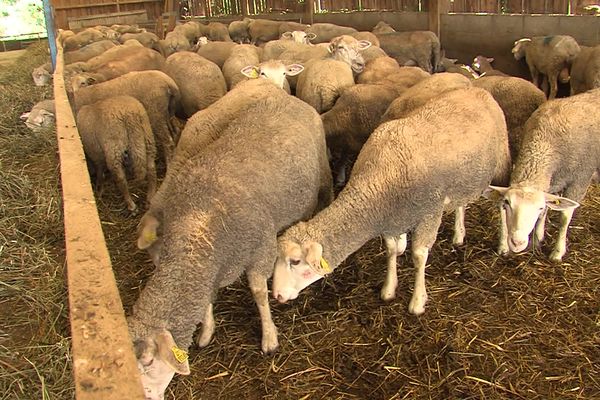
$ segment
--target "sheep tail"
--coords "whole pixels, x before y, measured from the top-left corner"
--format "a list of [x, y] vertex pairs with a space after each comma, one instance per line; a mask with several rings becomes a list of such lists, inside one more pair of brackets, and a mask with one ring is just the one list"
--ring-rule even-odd
[[128, 179], [142, 180], [146, 177], [147, 170], [146, 166], [147, 162], [146, 141], [144, 132], [141, 128], [143, 125], [143, 120], [141, 119], [135, 123], [136, 128], [132, 127], [127, 131], [127, 142], [124, 150], [122, 153], [122, 164], [126, 172]]

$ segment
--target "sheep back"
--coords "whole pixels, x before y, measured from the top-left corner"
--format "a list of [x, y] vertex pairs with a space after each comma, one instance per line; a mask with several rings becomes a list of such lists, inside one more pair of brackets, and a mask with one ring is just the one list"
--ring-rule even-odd
[[322, 113], [331, 109], [343, 91], [354, 84], [354, 80], [353, 73], [349, 65], [344, 62], [331, 59], [321, 59], [312, 61], [305, 66], [305, 70], [299, 75], [296, 88], [296, 96], [306, 102], [317, 110], [317, 112]]
[[222, 68], [224, 63], [231, 54], [232, 50], [238, 45], [233, 42], [222, 42], [218, 41], [216, 42], [210, 42], [202, 46], [198, 49], [196, 53], [201, 56], [213, 62]]
[[260, 62], [259, 54], [256, 46], [248, 44], [243, 44], [241, 45], [237, 45], [232, 50], [230, 55], [223, 65], [222, 70], [228, 89], [230, 90], [238, 84], [243, 81], [250, 79], [241, 72], [243, 68], [249, 65], [258, 65]]
[[577, 57], [573, 61], [570, 74], [571, 95], [581, 93], [591, 89], [600, 88], [600, 46], [591, 47], [581, 46], [581, 50]]

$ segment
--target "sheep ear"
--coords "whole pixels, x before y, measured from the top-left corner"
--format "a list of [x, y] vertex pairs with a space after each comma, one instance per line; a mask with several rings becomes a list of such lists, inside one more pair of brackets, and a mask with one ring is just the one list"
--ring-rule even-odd
[[303, 246], [306, 253], [305, 259], [307, 263], [313, 270], [317, 271], [321, 270], [320, 262], [322, 258], [323, 248], [321, 244], [316, 242], [308, 242]]
[[579, 207], [580, 204], [577, 202], [567, 198], [547, 193], [543, 193], [545, 198], [547, 207], [553, 210], [562, 211]]
[[510, 188], [504, 187], [494, 186], [490, 185], [484, 191], [481, 195], [481, 196], [493, 201], [499, 201], [505, 194], [509, 189]]
[[335, 45], [332, 43], [330, 43], [328, 47], [328, 49], [327, 47], [329, 53], [333, 53], [335, 49]]
[[316, 39], [317, 35], [315, 33], [311, 32], [310, 32], [308, 33], [307, 33], [306, 37], [308, 40], [312, 40]]
[[28, 118], [30, 114], [30, 112], [25, 113], [21, 114], [20, 118], [22, 121], [26, 121]]
[[358, 40], [359, 46], [359, 50], [365, 50], [371, 46], [372, 45], [370, 41], [364, 40], [360, 40], [359, 42]]
[[304, 69], [304, 67], [300, 64], [291, 64], [286, 66], [286, 75], [289, 76], [295, 76], [302, 72]]
[[145, 215], [141, 220], [138, 227], [138, 234], [137, 245], [139, 249], [143, 250], [149, 248], [157, 239], [157, 230], [160, 225], [160, 223], [157, 218], [151, 215]]
[[454, 64], [458, 61], [458, 59], [450, 58], [448, 58], [449, 61]]
[[166, 330], [163, 330], [154, 337], [157, 348], [157, 352], [160, 359], [166, 363], [175, 370], [176, 373], [183, 375], [190, 375], [190, 370], [187, 352], [179, 348], [176, 344], [170, 332]]
[[405, 66], [417, 66], [417, 63], [413, 60], [408, 60], [402, 65]]
[[494, 58], [490, 57], [491, 58], [487, 58], [487, 60], [490, 64], [491, 63], [494, 61]]
[[281, 36], [283, 38], [289, 39], [292, 38], [292, 32], [286, 31], [288, 32], [284, 32]]
[[242, 67], [241, 73], [247, 77], [253, 79], [255, 79], [259, 77], [259, 71], [258, 67], [253, 65], [250, 65], [243, 68]]

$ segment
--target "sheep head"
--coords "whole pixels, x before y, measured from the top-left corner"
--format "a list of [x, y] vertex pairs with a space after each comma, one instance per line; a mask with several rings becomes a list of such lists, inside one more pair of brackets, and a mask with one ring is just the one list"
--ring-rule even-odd
[[529, 38], [523, 38], [516, 41], [515, 41], [513, 49], [512, 47], [512, 52], [516, 60], [518, 60], [522, 59], [525, 55], [525, 50], [531, 41], [531, 39]]
[[305, 68], [300, 64], [292, 64], [286, 65], [282, 62], [278, 60], [270, 60], [257, 65], [251, 65], [244, 67], [241, 71], [242, 74], [252, 79], [259, 78], [268, 79], [275, 83], [279, 88], [284, 88], [286, 76], [295, 76], [302, 72]]
[[343, 35], [332, 39], [328, 47], [328, 50], [334, 59], [347, 63], [357, 75], [363, 71], [365, 64], [364, 59], [360, 52], [370, 47], [371, 43], [365, 40], [358, 40], [351, 36], [347, 35]]

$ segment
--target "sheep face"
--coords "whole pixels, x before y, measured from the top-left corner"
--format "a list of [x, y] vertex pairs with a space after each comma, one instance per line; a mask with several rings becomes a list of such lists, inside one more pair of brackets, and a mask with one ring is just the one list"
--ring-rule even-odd
[[303, 31], [294, 31], [292, 32], [285, 32], [281, 35], [281, 39], [288, 40], [292, 40], [297, 43], [307, 44], [311, 44], [310, 41], [316, 38], [316, 34], [312, 33], [313, 32], [307, 33]]
[[53, 125], [55, 121], [55, 117], [53, 113], [49, 111], [42, 109], [37, 109], [27, 113], [21, 114], [20, 118], [26, 125], [29, 128], [35, 131], [41, 128], [48, 127]]
[[282, 303], [292, 300], [298, 297], [300, 291], [320, 279], [331, 271], [328, 265], [322, 256], [322, 247], [319, 243], [313, 242], [308, 242], [301, 244], [295, 242], [282, 240], [279, 245], [279, 254], [275, 264], [272, 286], [272, 291], [273, 297]]
[[48, 85], [51, 77], [50, 73], [42, 66], [33, 69], [32, 73], [32, 77], [36, 86], [44, 86]]
[[514, 47], [512, 48], [512, 52], [516, 60], [519, 60], [525, 57], [525, 50], [528, 45], [531, 41], [532, 40], [528, 38], [524, 38], [519, 40], [514, 43]]
[[512, 252], [518, 253], [526, 249], [529, 243], [529, 236], [534, 229], [539, 219], [545, 217], [545, 212], [546, 207], [554, 210], [558, 210], [562, 211], [575, 208], [580, 205], [576, 202], [570, 199], [543, 192], [540, 190], [525, 186], [516, 185], [508, 188], [492, 186], [488, 187], [499, 196], [502, 203], [502, 212], [505, 216], [505, 226], [508, 237], [508, 247]]
[[134, 346], [136, 354], [138, 368], [140, 372], [146, 400], [160, 400], [164, 399], [164, 392], [175, 374], [190, 375], [190, 370], [186, 352], [177, 347], [170, 332], [163, 330], [144, 339], [135, 342]]
[[277, 60], [272, 60], [261, 63], [257, 66], [252, 65], [244, 67], [241, 71], [243, 75], [252, 79], [259, 78], [268, 79], [274, 82], [279, 88], [284, 88], [286, 76], [295, 76], [302, 72], [305, 68], [300, 64], [292, 64], [286, 65]]
[[331, 40], [328, 49], [334, 59], [344, 62], [351, 66], [354, 73], [360, 73], [364, 70], [365, 62], [363, 57], [359, 52], [370, 47], [371, 43], [365, 40], [359, 40], [347, 35], [342, 35]]
[[74, 92], [84, 87], [86, 87], [90, 86], [95, 83], [96, 83], [96, 79], [86, 74], [80, 74], [73, 76], [71, 79], [71, 84], [73, 92]]

